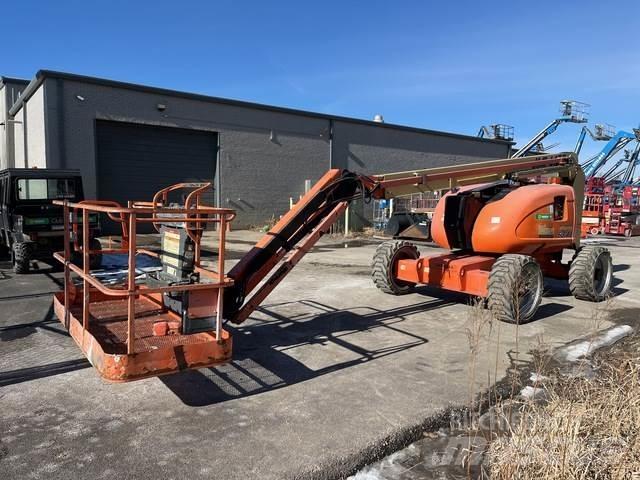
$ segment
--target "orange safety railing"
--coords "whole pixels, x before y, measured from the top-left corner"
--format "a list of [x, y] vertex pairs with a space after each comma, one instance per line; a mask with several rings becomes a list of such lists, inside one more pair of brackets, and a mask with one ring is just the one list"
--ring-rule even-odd
[[[131, 203], [125, 208], [116, 202], [96, 201], [85, 201], [76, 203], [55, 200], [54, 204], [63, 206], [64, 214], [64, 252], [55, 252], [54, 257], [64, 264], [64, 292], [65, 326], [69, 328], [69, 319], [71, 304], [71, 272], [82, 278], [83, 290], [82, 324], [84, 332], [89, 328], [89, 316], [90, 292], [92, 288], [107, 296], [127, 298], [127, 354], [135, 353], [135, 298], [145, 295], [212, 289], [223, 289], [233, 285], [233, 280], [225, 275], [225, 244], [228, 225], [236, 216], [235, 210], [218, 208], [201, 205], [199, 199], [200, 188], [197, 195], [188, 197], [189, 201], [184, 208], [168, 208], [154, 198], [154, 202]], [[149, 287], [136, 284], [136, 254], [141, 253], [157, 257], [157, 253], [137, 247], [136, 236], [138, 224], [156, 224], [162, 223], [182, 224], [190, 237], [194, 240], [196, 251], [194, 257], [195, 271], [208, 278], [211, 283], [202, 283], [175, 285], [163, 287]], [[126, 288], [118, 288], [108, 287], [92, 274], [90, 268], [90, 255], [99, 253], [128, 253], [128, 265]], [[123, 235], [122, 247], [96, 250], [90, 250], [90, 213], [106, 214], [111, 220], [121, 224]], [[200, 263], [200, 241], [206, 224], [216, 224], [218, 233], [218, 260], [217, 271], [204, 269]], [[221, 331], [224, 292], [218, 292], [215, 334], [219, 341]], [[82, 253], [82, 268], [71, 262], [71, 248]], [[180, 188], [194, 188], [195, 184], [180, 184]], [[78, 215], [81, 215], [82, 223], [78, 223]], [[82, 230], [81, 237], [78, 230]]]

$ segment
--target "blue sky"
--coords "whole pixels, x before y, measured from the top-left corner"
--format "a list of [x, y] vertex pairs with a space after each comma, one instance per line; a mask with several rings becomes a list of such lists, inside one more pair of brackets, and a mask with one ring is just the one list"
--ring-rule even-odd
[[[213, 95], [368, 119], [381, 112], [387, 122], [475, 135], [482, 124], [503, 123], [515, 126], [516, 140], [527, 140], [555, 116], [560, 99], [571, 98], [590, 103], [592, 122], [607, 122], [627, 131], [640, 123], [640, 65], [636, 34], [640, 9], [639, 1], [444, 1], [252, 1], [64, 1], [11, 1], [10, 15], [0, 18], [4, 39], [0, 75], [31, 78], [38, 69], [46, 68]], [[559, 148], [572, 149], [581, 126], [564, 124], [547, 143], [563, 142]], [[584, 154], [595, 153], [602, 145], [586, 143]]]

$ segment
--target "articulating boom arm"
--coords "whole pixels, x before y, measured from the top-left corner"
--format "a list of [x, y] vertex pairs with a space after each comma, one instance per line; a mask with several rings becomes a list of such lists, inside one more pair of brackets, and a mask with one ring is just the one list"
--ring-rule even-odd
[[601, 177], [605, 179], [605, 181], [609, 181], [615, 178], [616, 175], [619, 176], [625, 171], [623, 170], [618, 171], [618, 168], [624, 163], [630, 161], [630, 157], [624, 156], [616, 161], [614, 165], [605, 172]]
[[638, 141], [632, 154], [629, 160], [629, 163], [626, 169], [622, 178], [622, 182], [625, 186], [632, 182], [633, 176], [639, 161], [640, 155], [640, 141]]
[[558, 126], [564, 121], [560, 119], [556, 119], [551, 122], [542, 130], [532, 138], [529, 142], [519, 149], [511, 158], [520, 158], [530, 154], [532, 149], [546, 137], [550, 135], [555, 132]]
[[597, 141], [606, 141], [610, 140], [613, 136], [613, 126], [606, 124], [595, 124], [595, 133], [590, 130], [587, 126], [583, 126], [574, 150], [574, 151], [578, 156], [580, 154], [583, 144], [587, 134], [588, 133], [592, 140]]
[[640, 132], [634, 129], [633, 133], [624, 131], [620, 131], [609, 140], [601, 152], [585, 163], [584, 171], [587, 178], [594, 177], [603, 166], [624, 147], [633, 140], [636, 139]]
[[384, 175], [366, 176], [339, 169], [329, 170], [313, 187], [229, 272], [228, 276], [234, 280], [234, 286], [225, 289], [224, 318], [235, 323], [240, 323], [247, 319], [268, 295], [332, 225], [346, 209], [350, 201], [360, 196], [366, 198], [391, 198], [409, 193], [445, 190], [464, 185], [484, 183], [506, 178], [524, 180], [543, 175], [556, 175], [576, 189], [576, 205], [582, 205], [582, 191], [584, 179], [575, 154], [566, 153], [510, 159], [493, 160], [471, 164], [432, 168]]

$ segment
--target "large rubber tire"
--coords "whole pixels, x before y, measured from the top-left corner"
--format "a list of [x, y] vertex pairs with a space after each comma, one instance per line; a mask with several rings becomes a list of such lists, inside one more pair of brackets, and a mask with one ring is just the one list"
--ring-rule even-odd
[[532, 257], [516, 254], [505, 254], [497, 259], [492, 267], [489, 277], [487, 303], [495, 318], [501, 321], [517, 324], [525, 323], [533, 318], [540, 305], [543, 292], [543, 278], [541, 270], [537, 262]]
[[609, 250], [604, 247], [596, 245], [587, 245], [578, 250], [572, 259], [569, 270], [569, 287], [571, 292], [575, 298], [595, 302], [599, 302], [609, 298], [611, 291], [613, 272], [613, 268], [611, 256]]
[[398, 260], [405, 259], [416, 259], [420, 257], [416, 246], [410, 242], [402, 241], [389, 241], [379, 245], [373, 258], [372, 269], [372, 277], [374, 285], [385, 293], [393, 295], [399, 295], [408, 293], [415, 287], [414, 283], [401, 281], [396, 279], [396, 264]]
[[25, 242], [18, 242], [13, 245], [13, 269], [16, 274], [27, 274], [30, 269], [31, 253], [31, 249], [29, 244]]

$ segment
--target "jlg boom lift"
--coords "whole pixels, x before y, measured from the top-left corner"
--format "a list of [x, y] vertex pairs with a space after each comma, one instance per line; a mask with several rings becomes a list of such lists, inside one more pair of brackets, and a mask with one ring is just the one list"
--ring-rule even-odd
[[[423, 284], [484, 298], [498, 319], [509, 322], [523, 322], [532, 319], [540, 304], [543, 290], [543, 276], [566, 279], [573, 295], [582, 300], [601, 301], [610, 294], [612, 267], [609, 251], [597, 245], [579, 246], [584, 176], [574, 153], [497, 160], [368, 177], [340, 169], [330, 170], [229, 272], [225, 273], [225, 230], [234, 215], [233, 210], [210, 208], [199, 203], [205, 184], [178, 185], [159, 192], [150, 203], [132, 202], [126, 208], [110, 202], [61, 203], [65, 209], [65, 232], [82, 248], [76, 218], [82, 215], [82, 239], [88, 236], [86, 217], [92, 212], [104, 213], [123, 226], [123, 246], [107, 252], [128, 254], [128, 269], [124, 282], [105, 285], [90, 268], [90, 259], [97, 251], [83, 250], [83, 268], [71, 264], [69, 248], [56, 256], [65, 264], [65, 290], [55, 296], [55, 312], [100, 374], [111, 381], [124, 381], [227, 362], [232, 356], [232, 339], [223, 322], [243, 323], [346, 209], [350, 201], [356, 197], [391, 198], [409, 193], [449, 189], [436, 208], [433, 223], [433, 239], [448, 252], [422, 258], [414, 244], [402, 241], [382, 243], [373, 258], [372, 276], [374, 284], [383, 292], [395, 295], [409, 292], [414, 286]], [[145, 274], [137, 268], [137, 255], [154, 255], [136, 246], [136, 228], [139, 223], [153, 224], [161, 232], [161, 271]], [[205, 224], [217, 223], [219, 237], [217, 271], [209, 271], [200, 264], [200, 242]], [[181, 187], [191, 191], [181, 205], [170, 204], [169, 194]], [[575, 253], [570, 263], [562, 263], [563, 249], [572, 249]]]

